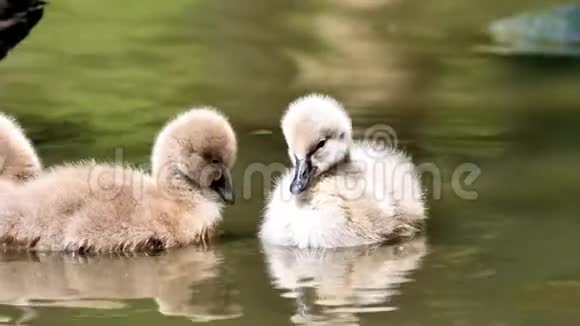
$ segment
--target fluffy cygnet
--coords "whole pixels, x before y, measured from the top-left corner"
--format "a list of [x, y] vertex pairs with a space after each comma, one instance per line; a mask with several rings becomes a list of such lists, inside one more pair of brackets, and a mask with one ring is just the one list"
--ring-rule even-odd
[[88, 161], [56, 167], [29, 182], [18, 185], [0, 184], [0, 242], [9, 245], [29, 248], [37, 250], [71, 251], [80, 253], [155, 250], [203, 242], [212, 235], [221, 219], [221, 207], [220, 198], [227, 203], [233, 203], [234, 199], [231, 182], [230, 171], [236, 158], [237, 144], [234, 131], [225, 117], [212, 108], [189, 110], [168, 123], [159, 134], [153, 148], [152, 161], [152, 176], [127, 166], [104, 164]]
[[35, 150], [21, 128], [13, 118], [0, 112], [0, 179], [20, 182], [25, 181], [30, 178], [36, 177], [42, 168], [40, 160], [37, 155]]
[[426, 216], [419, 175], [411, 160], [400, 151], [368, 141], [353, 142], [351, 120], [342, 105], [334, 99], [323, 95], [314, 94], [297, 99], [291, 103], [282, 120], [282, 129], [289, 148], [289, 156], [294, 166], [279, 180], [266, 207], [264, 220], [261, 226], [260, 237], [267, 243], [286, 246], [331, 248], [355, 246], [383, 242], [395, 241], [414, 237], [422, 228]]

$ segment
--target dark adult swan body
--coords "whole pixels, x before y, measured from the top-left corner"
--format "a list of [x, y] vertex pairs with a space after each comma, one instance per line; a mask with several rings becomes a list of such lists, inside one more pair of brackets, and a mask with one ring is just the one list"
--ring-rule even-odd
[[41, 0], [0, 0], [0, 60], [4, 58], [8, 52], [24, 39], [43, 16], [45, 2]]

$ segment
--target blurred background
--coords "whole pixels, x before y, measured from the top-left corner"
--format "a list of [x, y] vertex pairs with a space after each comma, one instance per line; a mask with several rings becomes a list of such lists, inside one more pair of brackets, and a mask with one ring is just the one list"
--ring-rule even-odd
[[[300, 271], [297, 280], [336, 277], [330, 291], [319, 291], [321, 283], [292, 285], [305, 290], [288, 296], [286, 283], [277, 281], [277, 260], [287, 256], [263, 252], [255, 236], [264, 203], [263, 181], [252, 179], [253, 196], [243, 199], [225, 211], [225, 238], [210, 250], [158, 261], [168, 269], [157, 270], [141, 261], [124, 260], [134, 272], [126, 275], [133, 292], [122, 291], [112, 283], [110, 292], [90, 291], [74, 282], [78, 277], [66, 272], [79, 264], [94, 272], [109, 270], [115, 261], [100, 263], [55, 257], [3, 257], [0, 261], [1, 282], [10, 283], [16, 275], [59, 275], [54, 293], [39, 287], [14, 287], [14, 295], [0, 298], [0, 324], [62, 325], [85, 324], [184, 324], [202, 320], [234, 325], [308, 324], [423, 325], [569, 325], [580, 321], [580, 261], [575, 259], [580, 242], [578, 187], [580, 100], [580, 9], [566, 6], [564, 10], [536, 12], [565, 4], [546, 0], [527, 1], [309, 0], [176, 0], [170, 1], [53, 0], [46, 8], [44, 17], [28, 37], [0, 63], [0, 109], [16, 117], [29, 134], [46, 166], [88, 158], [106, 161], [120, 159], [147, 167], [153, 139], [165, 121], [182, 110], [197, 105], [213, 105], [226, 112], [237, 132], [240, 148], [233, 179], [240, 193], [245, 169], [253, 163], [287, 162], [285, 144], [279, 128], [279, 118], [290, 100], [310, 92], [328, 93], [346, 104], [358, 134], [376, 124], [387, 124], [396, 130], [399, 146], [409, 152], [417, 163], [434, 163], [440, 170], [443, 183], [440, 196], [429, 195], [430, 219], [426, 240], [402, 257], [377, 251], [340, 255], [337, 260], [346, 262], [339, 267], [321, 264], [318, 277]], [[467, 188], [478, 193], [477, 200], [461, 200], [451, 188], [451, 174], [462, 163], [476, 164], [482, 175]], [[397, 268], [385, 269], [369, 264], [363, 273], [347, 266], [359, 266], [362, 258], [394, 264]], [[387, 281], [375, 289], [351, 280], [380, 275]], [[140, 292], [141, 282], [157, 284], [158, 288]], [[124, 303], [115, 307], [89, 299], [104, 299]], [[84, 277], [82, 284], [91, 284], [91, 274], [73, 273]], [[526, 12], [532, 15], [506, 20], [501, 19]], [[432, 190], [433, 179], [425, 178], [425, 188]], [[175, 297], [171, 310], [161, 303]], [[373, 296], [381, 300], [360, 300], [360, 296]], [[189, 280], [189, 273], [207, 275]], [[186, 277], [176, 284], [175, 275]], [[141, 273], [153, 273], [142, 281]]]

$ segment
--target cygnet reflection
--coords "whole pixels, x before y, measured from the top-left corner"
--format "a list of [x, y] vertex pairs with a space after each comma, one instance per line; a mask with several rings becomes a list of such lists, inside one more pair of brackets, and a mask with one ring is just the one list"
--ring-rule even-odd
[[[0, 254], [0, 304], [24, 307], [44, 306], [107, 309], [130, 309], [132, 299], [152, 299], [157, 303], [160, 314], [171, 316], [180, 316], [196, 321], [239, 318], [243, 313], [238, 300], [238, 291], [230, 285], [224, 274], [223, 257], [217, 249], [205, 249], [188, 247], [173, 250], [154, 256], [139, 254], [131, 256], [97, 256], [81, 257], [58, 253], [46, 253], [45, 254], [6, 252]], [[36, 314], [27, 311], [28, 319], [35, 318]]]
[[263, 244], [269, 271], [274, 287], [283, 290], [282, 297], [295, 299], [296, 311], [290, 320], [296, 324], [345, 325], [359, 325], [358, 314], [391, 311], [397, 309], [390, 300], [399, 293], [402, 284], [413, 280], [408, 275], [420, 267], [422, 259], [427, 253], [426, 238], [419, 238], [411, 241], [391, 246], [379, 246], [333, 249], [302, 249], [274, 246]]

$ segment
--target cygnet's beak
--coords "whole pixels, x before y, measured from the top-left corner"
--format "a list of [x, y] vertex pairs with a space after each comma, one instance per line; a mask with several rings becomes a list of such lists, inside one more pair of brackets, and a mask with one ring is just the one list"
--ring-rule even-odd
[[308, 186], [313, 172], [312, 163], [309, 157], [301, 160], [296, 158], [296, 163], [294, 168], [295, 172], [293, 180], [290, 187], [290, 192], [295, 195], [299, 194], [306, 190]]
[[235, 204], [235, 195], [233, 190], [231, 172], [224, 166], [222, 173], [222, 177], [211, 184], [210, 188], [217, 192], [226, 204], [231, 205]]

